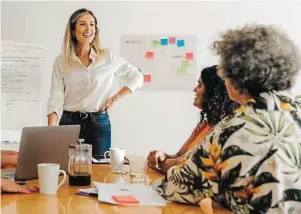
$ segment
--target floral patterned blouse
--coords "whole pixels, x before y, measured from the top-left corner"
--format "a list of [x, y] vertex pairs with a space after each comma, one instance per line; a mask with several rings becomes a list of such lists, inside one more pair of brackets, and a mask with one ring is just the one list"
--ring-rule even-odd
[[169, 169], [165, 178], [154, 181], [153, 186], [161, 196], [169, 200], [189, 204], [198, 204], [202, 199], [209, 197], [236, 213], [278, 213], [301, 214], [301, 95], [293, 99], [288, 92], [274, 92], [263, 93], [245, 106], [238, 109], [234, 116], [226, 118], [219, 123], [214, 128], [187, 156], [186, 162]]

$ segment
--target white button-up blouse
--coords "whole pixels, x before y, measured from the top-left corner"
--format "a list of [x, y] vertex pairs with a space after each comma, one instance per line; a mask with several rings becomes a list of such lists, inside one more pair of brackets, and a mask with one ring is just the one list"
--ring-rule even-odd
[[132, 92], [143, 85], [143, 76], [138, 69], [120, 57], [115, 57], [109, 49], [105, 49], [101, 56], [97, 55], [93, 49], [91, 49], [89, 57], [93, 61], [87, 68], [83, 65], [78, 57], [74, 53], [71, 66], [65, 63], [62, 54], [55, 59], [53, 68], [51, 89], [50, 96], [48, 103], [48, 115], [55, 112], [60, 116], [63, 110], [85, 112], [96, 112], [103, 103], [109, 98], [113, 81], [116, 76], [120, 75], [124, 75], [125, 81], [125, 86], [129, 88]]

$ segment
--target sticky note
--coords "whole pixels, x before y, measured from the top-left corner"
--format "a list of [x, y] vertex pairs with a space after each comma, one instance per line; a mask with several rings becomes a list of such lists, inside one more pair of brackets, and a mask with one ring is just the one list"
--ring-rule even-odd
[[175, 44], [176, 42], [176, 37], [169, 37], [169, 44]]
[[184, 47], [185, 45], [185, 41], [183, 40], [177, 40], [177, 46], [180, 47]]
[[189, 60], [193, 60], [193, 53], [186, 53], [185, 55], [185, 59]]
[[144, 74], [144, 82], [147, 83], [151, 82], [151, 75], [150, 74], [146, 74], [145, 76]]
[[187, 73], [187, 67], [183, 66], [185, 67], [181, 66], [182, 67], [178, 68], [177, 73], [182, 75], [186, 75]]
[[154, 55], [154, 53], [152, 52], [146, 52], [145, 57], [149, 59], [153, 59]]
[[115, 201], [120, 204], [139, 204], [139, 200], [137, 200], [134, 196], [130, 195], [126, 196], [122, 195], [123, 196], [117, 196], [113, 195], [112, 198]]
[[165, 46], [168, 45], [168, 39], [161, 39], [160, 42], [161, 46]]
[[183, 60], [181, 63], [181, 67], [187, 67], [185, 68], [189, 67], [190, 64], [188, 60]]
[[160, 45], [160, 41], [158, 40], [153, 40], [152, 42], [152, 46], [155, 47], [161, 46]]

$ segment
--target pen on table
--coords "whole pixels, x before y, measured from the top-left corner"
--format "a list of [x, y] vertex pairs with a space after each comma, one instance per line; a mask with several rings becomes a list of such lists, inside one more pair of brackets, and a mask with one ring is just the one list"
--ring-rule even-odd
[[96, 193], [91, 193], [81, 192], [77, 192], [74, 194], [85, 196], [98, 196], [98, 194]]

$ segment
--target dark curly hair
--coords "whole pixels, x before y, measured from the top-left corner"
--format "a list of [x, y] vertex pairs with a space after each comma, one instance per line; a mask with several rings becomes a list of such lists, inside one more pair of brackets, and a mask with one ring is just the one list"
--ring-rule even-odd
[[240, 93], [246, 93], [254, 97], [259, 95], [260, 93], [275, 90], [277, 91], [290, 89], [294, 83], [294, 79], [301, 67], [301, 60], [299, 51], [290, 39], [282, 32], [278, 29], [272, 26], [257, 25], [253, 24], [236, 29], [231, 29], [222, 34], [219, 41], [214, 42], [213, 47], [214, 51], [221, 57], [219, 74], [223, 78], [228, 77], [233, 85], [239, 89]]
[[201, 106], [202, 106], [201, 117], [201, 123], [207, 121], [211, 125], [215, 125], [219, 122], [225, 117], [233, 114], [235, 109], [240, 105], [233, 101], [229, 97], [224, 82], [217, 74], [217, 65], [205, 68], [201, 71], [201, 78], [205, 87], [205, 89]]

